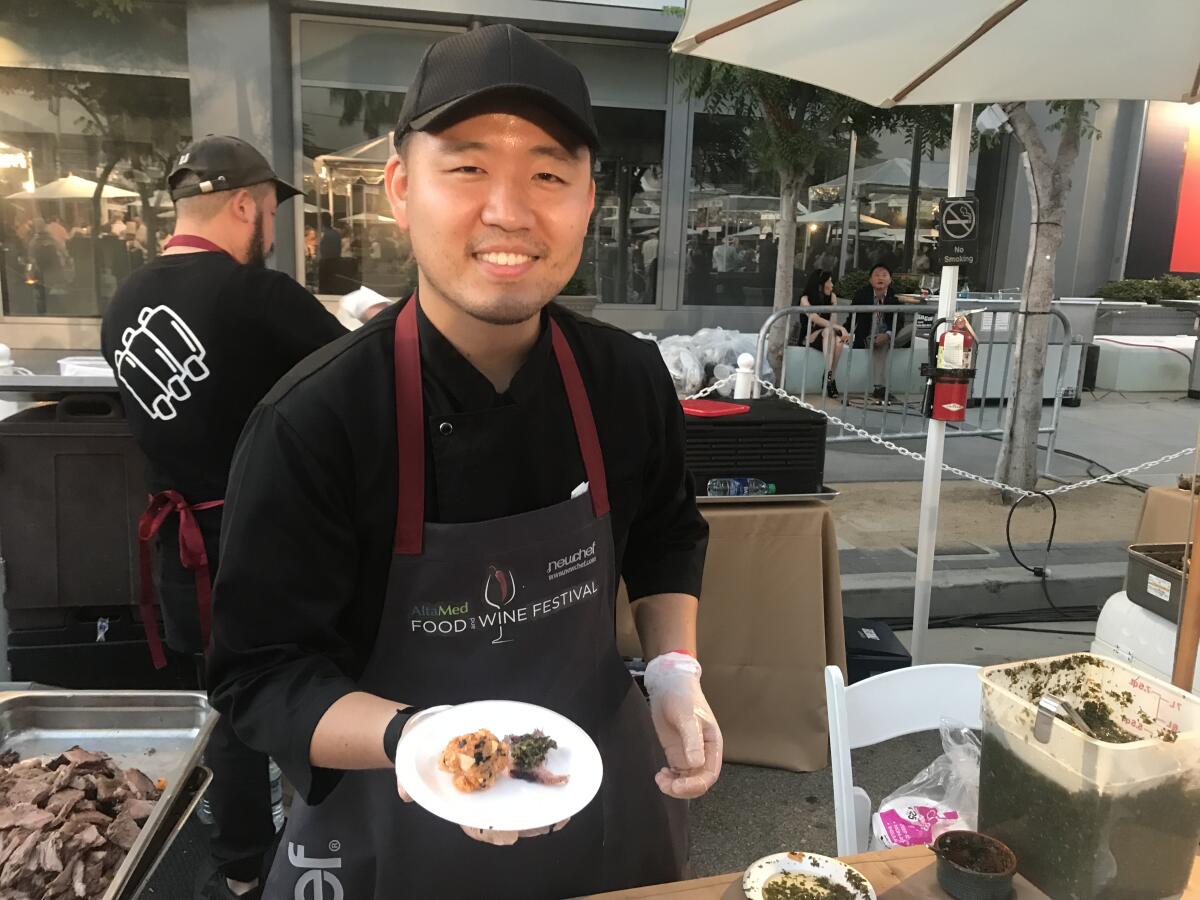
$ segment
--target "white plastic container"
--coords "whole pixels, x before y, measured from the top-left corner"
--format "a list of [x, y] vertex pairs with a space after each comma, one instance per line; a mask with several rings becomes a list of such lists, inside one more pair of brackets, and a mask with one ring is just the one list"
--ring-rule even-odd
[[[1180, 896], [1186, 885], [1200, 839], [1200, 698], [1119, 662], [1087, 654], [1077, 654], [981, 669], [983, 740], [980, 780], [979, 830], [1001, 839], [1018, 854], [1018, 871], [1055, 900], [1153, 900]], [[1039, 740], [1037, 699], [1048, 693], [1070, 703], [1094, 728], [1096, 708], [1110, 710], [1112, 723], [1135, 739], [1123, 744], [1092, 738], [1061, 719], [1045, 717]]]
[[113, 371], [105, 359], [97, 356], [73, 356], [58, 359], [58, 363], [61, 377], [113, 377]]

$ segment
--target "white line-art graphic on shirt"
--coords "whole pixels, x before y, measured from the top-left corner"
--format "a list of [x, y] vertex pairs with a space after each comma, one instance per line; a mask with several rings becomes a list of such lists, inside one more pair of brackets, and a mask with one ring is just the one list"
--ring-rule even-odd
[[116, 376], [151, 418], [165, 421], [175, 418], [178, 412], [178, 404], [192, 396], [190, 383], [199, 383], [211, 374], [204, 360], [207, 352], [192, 330], [177, 313], [165, 306], [142, 309], [138, 316], [138, 328], [126, 328], [121, 340], [122, 348], [114, 354]]

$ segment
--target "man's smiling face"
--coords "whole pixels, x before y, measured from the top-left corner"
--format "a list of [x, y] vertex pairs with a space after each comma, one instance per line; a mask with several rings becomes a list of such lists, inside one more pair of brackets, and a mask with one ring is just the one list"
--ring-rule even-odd
[[550, 114], [530, 102], [496, 97], [437, 133], [416, 132], [406, 138], [403, 155], [390, 160], [386, 174], [387, 193], [399, 227], [409, 233], [424, 285], [476, 319], [494, 324], [513, 324], [529, 320], [560, 292], [577, 269], [595, 198], [590, 152]]

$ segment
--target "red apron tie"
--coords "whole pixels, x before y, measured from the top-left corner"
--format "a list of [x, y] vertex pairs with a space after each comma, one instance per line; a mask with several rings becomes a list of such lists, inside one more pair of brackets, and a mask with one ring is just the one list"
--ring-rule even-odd
[[141, 583], [139, 606], [153, 663], [157, 669], [165, 668], [166, 660], [155, 617], [152, 541], [167, 518], [173, 514], [179, 514], [179, 558], [184, 568], [194, 574], [202, 646], [207, 650], [211, 631], [211, 579], [206, 548], [194, 512], [223, 506], [224, 499], [191, 505], [177, 491], [167, 490], [152, 496], [146, 509], [139, 519], [138, 528]]

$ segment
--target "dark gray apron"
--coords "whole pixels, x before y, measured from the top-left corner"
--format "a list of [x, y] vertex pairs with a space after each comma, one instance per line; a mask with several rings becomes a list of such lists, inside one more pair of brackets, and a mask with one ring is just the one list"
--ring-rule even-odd
[[358, 686], [361, 690], [425, 707], [496, 698], [544, 705], [575, 721], [596, 740], [605, 764], [604, 780], [597, 798], [560, 832], [499, 847], [472, 840], [456, 826], [398, 798], [392, 770], [346, 772], [328, 799], [311, 807], [296, 799], [264, 892], [264, 900], [388, 900], [395, 898], [551, 900], [680, 879], [687, 857], [686, 804], [662, 796], [653, 777], [666, 762], [654, 733], [647, 704], [624, 669], [615, 638], [616, 571], [603, 459], [587, 394], [570, 347], [553, 319], [549, 320], [554, 352], [566, 391], [590, 489], [586, 495], [546, 508], [496, 520], [454, 525], [424, 523], [424, 415], [415, 298], [400, 313], [394, 330], [399, 480], [395, 549], [377, 641]]

